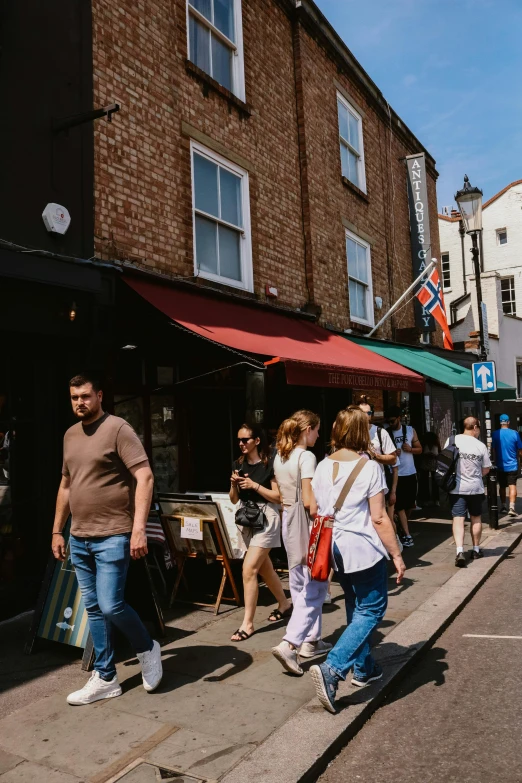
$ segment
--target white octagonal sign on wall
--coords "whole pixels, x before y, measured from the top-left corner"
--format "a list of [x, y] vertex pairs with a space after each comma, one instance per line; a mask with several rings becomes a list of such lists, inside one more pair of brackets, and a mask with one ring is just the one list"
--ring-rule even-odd
[[67, 209], [61, 205], [54, 203], [49, 203], [43, 211], [42, 216], [45, 226], [49, 232], [60, 234], [65, 234], [69, 227], [71, 220], [70, 215]]

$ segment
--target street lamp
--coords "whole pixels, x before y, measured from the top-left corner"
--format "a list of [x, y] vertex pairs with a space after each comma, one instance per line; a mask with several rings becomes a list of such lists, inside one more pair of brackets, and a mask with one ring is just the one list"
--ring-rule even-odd
[[[484, 331], [484, 311], [485, 307], [482, 299], [480, 262], [479, 258], [478, 235], [482, 230], [482, 199], [483, 193], [479, 188], [470, 186], [469, 178], [465, 175], [463, 188], [456, 193], [455, 197], [466, 232], [471, 235], [472, 243], [471, 249], [476, 286], [479, 326], [479, 355], [480, 361], [487, 361], [486, 341]], [[498, 514], [496, 476], [496, 471], [492, 468], [488, 476], [488, 500], [490, 527], [498, 529]], [[484, 394], [487, 446], [491, 455], [491, 406], [489, 394]]]
[[463, 188], [456, 193], [455, 198], [458, 205], [466, 233], [471, 234], [472, 244], [472, 256], [476, 283], [479, 325], [479, 344], [480, 360], [487, 360], [487, 355], [485, 344], [481, 283], [478, 241], [478, 233], [482, 231], [482, 197], [483, 193], [479, 188], [471, 186], [466, 174]]

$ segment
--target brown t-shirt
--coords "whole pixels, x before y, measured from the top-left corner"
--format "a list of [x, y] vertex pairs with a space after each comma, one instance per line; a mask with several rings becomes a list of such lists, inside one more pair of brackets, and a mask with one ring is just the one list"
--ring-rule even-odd
[[134, 506], [134, 480], [129, 468], [138, 464], [148, 462], [146, 453], [136, 433], [124, 419], [106, 413], [92, 424], [77, 423], [66, 432], [64, 438], [64, 456], [62, 474], [70, 477], [70, 494], [69, 499], [72, 516], [71, 534], [80, 537], [98, 537], [126, 533], [132, 530]]

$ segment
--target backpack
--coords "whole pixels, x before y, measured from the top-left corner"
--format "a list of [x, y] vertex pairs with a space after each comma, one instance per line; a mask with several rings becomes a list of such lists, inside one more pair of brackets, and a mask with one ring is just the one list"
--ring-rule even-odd
[[459, 450], [455, 443], [455, 437], [451, 436], [449, 443], [439, 454], [437, 458], [437, 466], [434, 475], [434, 480], [438, 487], [449, 493], [454, 489], [457, 483], [457, 479], [456, 472], [457, 464], [460, 454]]

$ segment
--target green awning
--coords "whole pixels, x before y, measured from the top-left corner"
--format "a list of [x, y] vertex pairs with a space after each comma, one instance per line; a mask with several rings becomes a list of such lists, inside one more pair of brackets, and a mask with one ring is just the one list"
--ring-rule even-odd
[[[364, 338], [349, 336], [347, 339], [420, 374], [431, 380], [455, 390], [468, 390], [473, 394], [472, 370], [461, 366], [454, 362], [434, 354], [423, 348], [419, 347], [402, 345]], [[491, 394], [491, 398], [497, 400], [516, 399], [516, 392], [515, 388], [499, 381], [497, 391]]]

